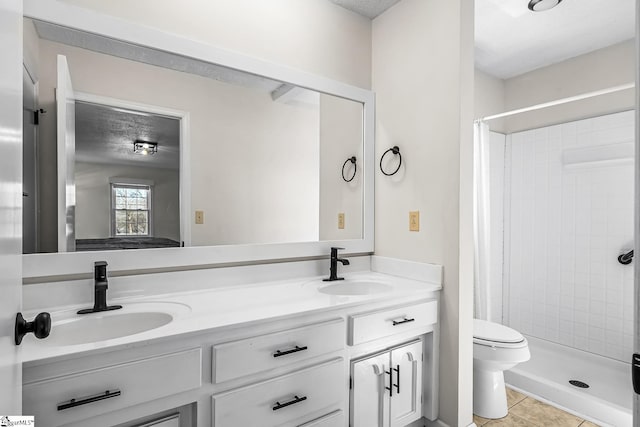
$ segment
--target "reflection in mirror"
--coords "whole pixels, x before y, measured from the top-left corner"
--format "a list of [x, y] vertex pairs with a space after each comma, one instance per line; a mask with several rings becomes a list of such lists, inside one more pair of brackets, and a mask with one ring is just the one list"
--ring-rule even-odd
[[177, 119], [102, 105], [76, 102], [75, 139], [75, 190], [76, 194], [75, 227], [76, 251], [153, 247], [176, 247], [180, 245], [179, 208], [179, 159], [180, 123]]
[[[37, 86], [37, 100], [24, 108], [30, 112], [40, 108], [48, 112], [38, 115], [36, 148], [32, 157], [25, 156], [25, 172], [31, 163], [35, 184], [33, 210], [26, 209], [34, 218], [25, 222], [24, 253], [72, 250], [71, 244], [65, 249], [58, 242], [73, 232], [77, 251], [151, 247], [232, 245], [354, 239], [363, 238], [363, 104], [235, 70], [46, 23], [24, 19], [25, 85]], [[57, 183], [60, 129], [56, 130], [56, 93], [59, 55], [66, 58], [75, 98], [75, 141], [74, 166], [73, 179], [66, 181], [67, 203], [61, 210]], [[344, 161], [354, 155], [358, 161], [354, 180], [345, 183], [340, 172]], [[135, 141], [158, 143], [156, 153], [145, 156], [134, 152]]]

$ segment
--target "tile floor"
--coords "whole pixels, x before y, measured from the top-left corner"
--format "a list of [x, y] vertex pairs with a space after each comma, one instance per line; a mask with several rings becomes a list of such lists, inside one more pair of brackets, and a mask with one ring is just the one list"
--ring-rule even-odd
[[597, 427], [597, 425], [561, 410], [557, 408], [526, 396], [518, 392], [507, 387], [507, 397], [509, 412], [507, 416], [501, 419], [491, 420], [480, 417], [474, 415], [474, 422], [479, 427], [551, 427]]

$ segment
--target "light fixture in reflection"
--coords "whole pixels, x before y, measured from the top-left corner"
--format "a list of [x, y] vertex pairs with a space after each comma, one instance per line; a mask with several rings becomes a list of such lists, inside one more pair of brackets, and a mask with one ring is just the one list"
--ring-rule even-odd
[[530, 0], [528, 6], [529, 9], [536, 12], [549, 10], [558, 5], [562, 0]]
[[144, 155], [151, 155], [156, 153], [158, 149], [158, 142], [150, 142], [146, 141], [136, 140], [134, 143], [134, 153]]

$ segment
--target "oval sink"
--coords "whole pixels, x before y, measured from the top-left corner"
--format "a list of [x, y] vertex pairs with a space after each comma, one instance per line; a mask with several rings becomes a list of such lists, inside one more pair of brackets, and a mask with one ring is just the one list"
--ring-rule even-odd
[[56, 313], [52, 313], [53, 320], [50, 335], [45, 340], [34, 340], [44, 345], [57, 346], [62, 346], [84, 344], [119, 338], [128, 336], [152, 330], [168, 324], [180, 313], [190, 311], [189, 307], [181, 304], [153, 302], [155, 303], [134, 303], [124, 304], [124, 309], [80, 315], [76, 314], [76, 310]]
[[171, 322], [174, 318], [170, 314], [158, 312], [139, 312], [103, 315], [96, 314], [91, 317], [77, 318], [52, 325], [50, 336], [44, 341], [51, 345], [74, 345], [107, 340], [131, 335], [158, 328]]
[[341, 281], [336, 283], [319, 288], [319, 292], [331, 295], [370, 295], [392, 291], [392, 286], [383, 283], [368, 281]]

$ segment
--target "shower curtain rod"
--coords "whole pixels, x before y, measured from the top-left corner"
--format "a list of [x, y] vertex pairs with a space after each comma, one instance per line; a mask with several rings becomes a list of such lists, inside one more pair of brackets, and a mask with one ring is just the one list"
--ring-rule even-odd
[[526, 112], [528, 112], [577, 101], [603, 95], [630, 89], [635, 87], [635, 83], [629, 83], [596, 91], [586, 93], [549, 102], [539, 104], [494, 115], [484, 117], [476, 120], [476, 122], [487, 121], [510, 116]]

